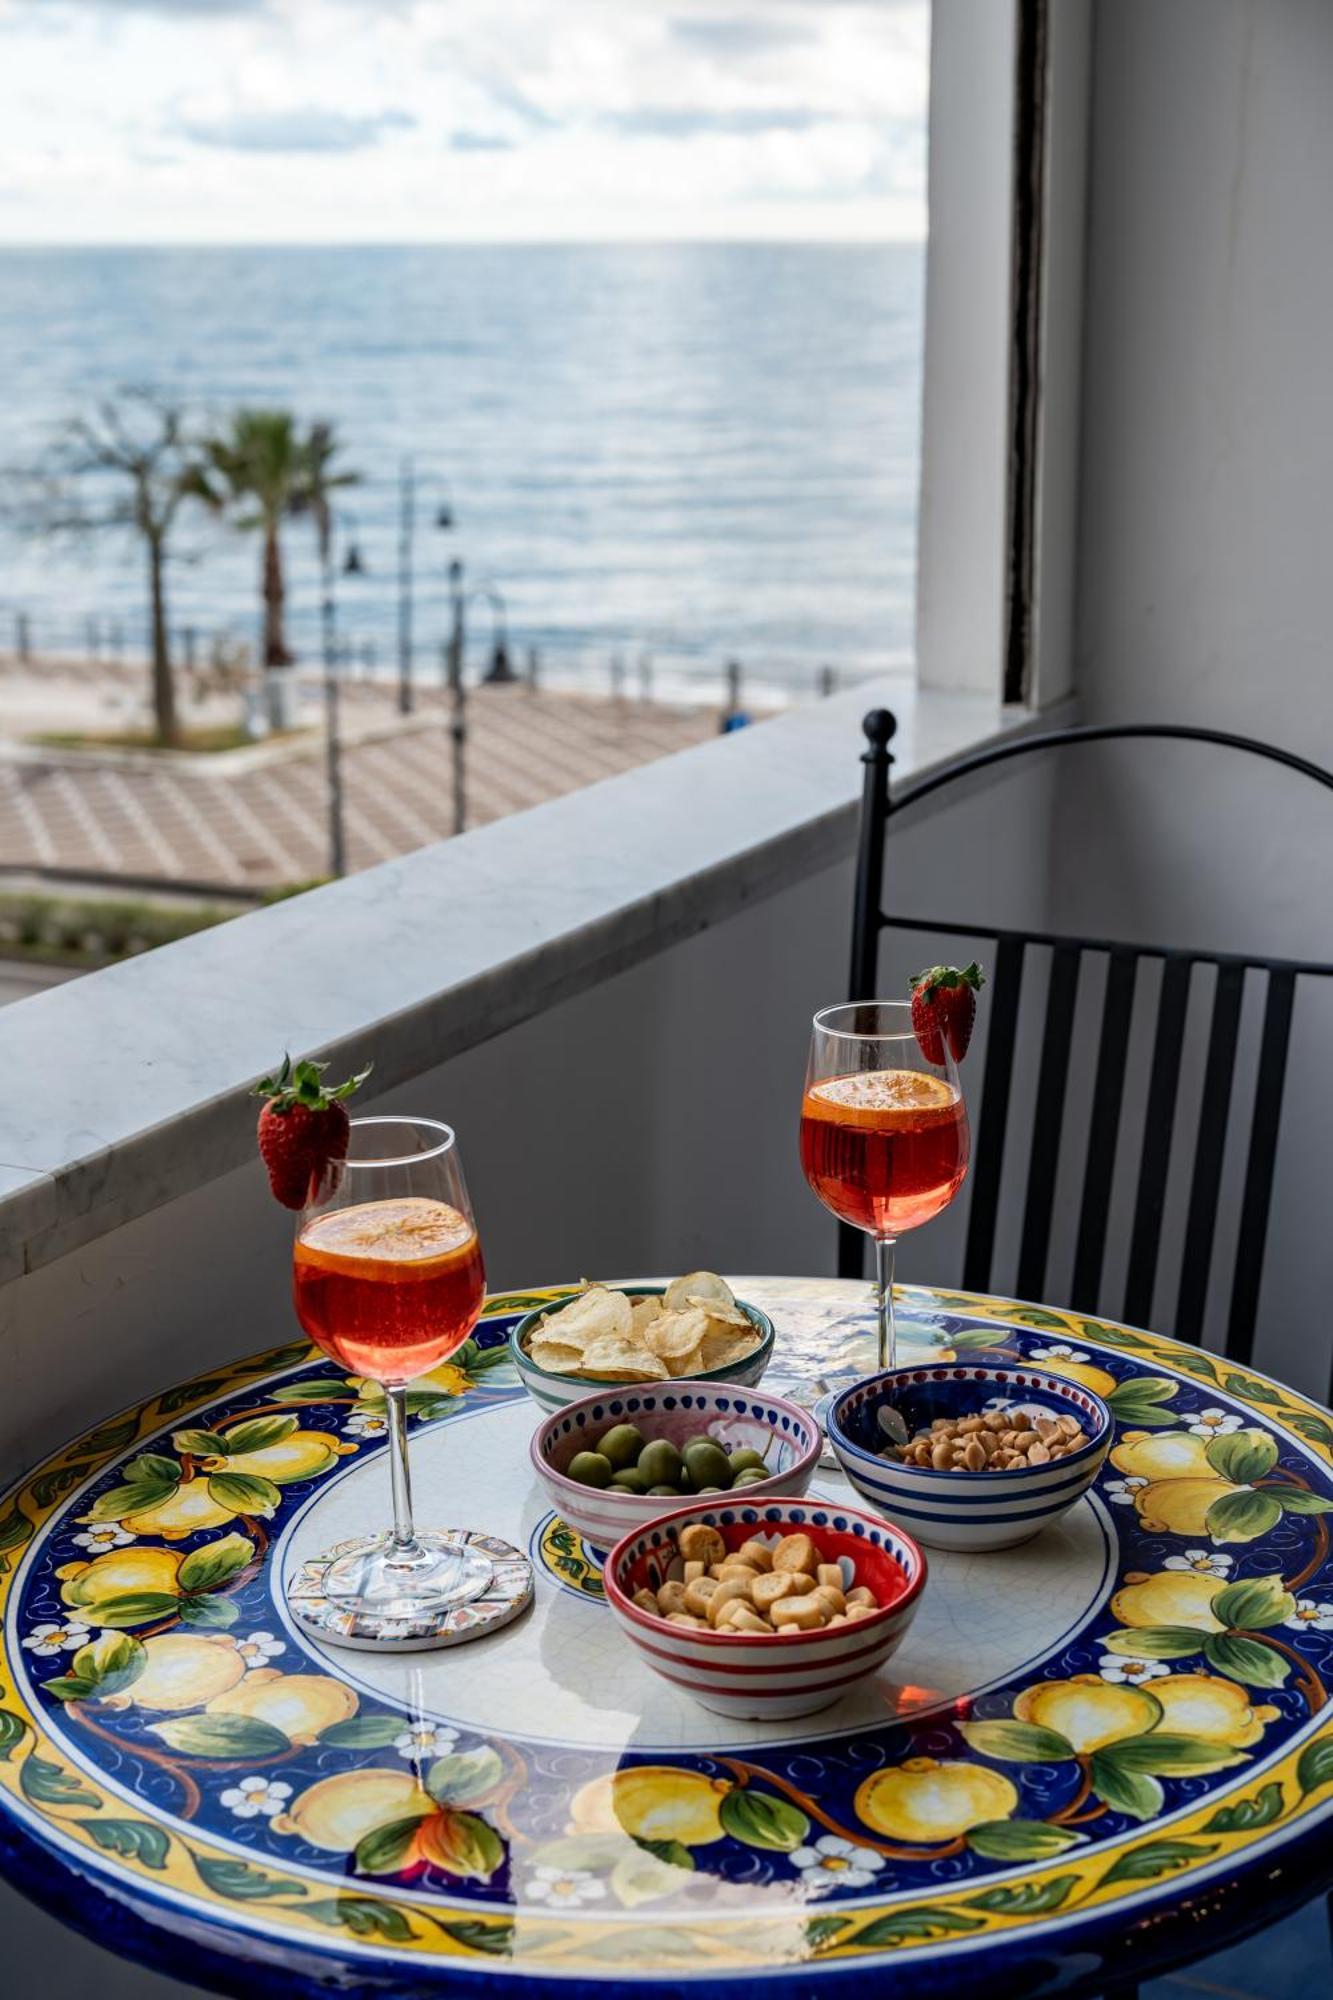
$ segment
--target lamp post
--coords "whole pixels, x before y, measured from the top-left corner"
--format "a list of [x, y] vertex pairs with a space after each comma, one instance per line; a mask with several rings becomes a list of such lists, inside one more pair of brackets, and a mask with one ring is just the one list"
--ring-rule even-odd
[[[335, 591], [335, 533], [338, 519], [327, 506], [320, 512], [318, 527], [322, 582], [321, 613], [321, 641], [326, 732], [326, 762], [328, 790], [330, 874], [339, 879], [346, 874], [346, 845], [340, 714], [340, 693]], [[366, 572], [354, 531], [349, 537], [341, 566], [343, 575], [356, 576]]]
[[453, 833], [460, 834], [466, 829], [465, 775], [466, 715], [466, 691], [463, 676], [465, 641], [465, 619], [467, 598], [463, 583], [464, 567], [459, 559], [450, 562], [448, 571], [452, 617], [450, 635], [445, 648], [446, 679], [451, 701], [451, 719], [450, 724], [454, 811]]
[[[414, 547], [416, 524], [416, 482], [414, 461], [409, 455], [401, 461], [399, 472], [398, 587], [397, 647], [399, 679], [398, 704], [401, 714], [410, 714], [414, 706], [413, 670], [413, 625]], [[435, 509], [434, 527], [447, 532], [454, 526], [454, 511], [446, 493]]]

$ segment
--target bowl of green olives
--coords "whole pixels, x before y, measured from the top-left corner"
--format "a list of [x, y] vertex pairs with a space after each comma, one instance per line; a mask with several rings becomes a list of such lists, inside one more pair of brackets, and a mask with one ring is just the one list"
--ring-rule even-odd
[[530, 1459], [551, 1506], [598, 1557], [623, 1535], [697, 1495], [731, 1494], [759, 1500], [804, 1495], [820, 1459], [822, 1438], [814, 1415], [794, 1403], [752, 1387], [687, 1380], [607, 1386], [552, 1413], [538, 1425], [530, 1443]]

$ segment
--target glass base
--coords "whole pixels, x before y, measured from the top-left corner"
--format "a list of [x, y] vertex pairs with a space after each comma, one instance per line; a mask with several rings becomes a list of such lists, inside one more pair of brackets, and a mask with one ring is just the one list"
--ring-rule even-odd
[[323, 1576], [323, 1594], [337, 1609], [353, 1614], [358, 1620], [423, 1622], [433, 1619], [483, 1595], [495, 1580], [494, 1564], [478, 1548], [462, 1541], [455, 1531], [420, 1530], [411, 1549], [401, 1552], [388, 1532], [352, 1547], [331, 1564]]

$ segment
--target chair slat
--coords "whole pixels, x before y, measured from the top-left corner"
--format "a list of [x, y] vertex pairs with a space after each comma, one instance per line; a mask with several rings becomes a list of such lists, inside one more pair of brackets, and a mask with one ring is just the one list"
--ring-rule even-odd
[[1052, 954], [1017, 1277], [1018, 1296], [1035, 1300], [1040, 1297], [1044, 1283], [1063, 1120], [1070, 1050], [1082, 951], [1076, 943], [1057, 946]]
[[1108, 966], [1082, 1198], [1070, 1296], [1074, 1309], [1095, 1314], [1098, 1305], [1124, 1086], [1125, 1070], [1138, 961], [1134, 953], [1119, 951], [1112, 953]]
[[1237, 1251], [1225, 1352], [1240, 1361], [1249, 1361], [1252, 1351], [1268, 1221], [1295, 990], [1295, 974], [1285, 970], [1270, 975], [1261, 1036], [1253, 1117], [1238, 1233]]
[[1149, 1083], [1140, 1167], [1131, 1238], [1123, 1317], [1134, 1324], [1147, 1325], [1150, 1321], [1158, 1257], [1192, 965], [1187, 957], [1172, 956], [1164, 966]]
[[1012, 1076], [1012, 1068], [1025, 949], [1021, 939], [1006, 936], [997, 946], [990, 996], [989, 1021], [978, 1130], [972, 1171], [969, 1216], [963, 1270], [963, 1286], [967, 1291], [989, 1291]]
[[1228, 965], [1219, 968], [1205, 1066], [1194, 1169], [1187, 1216], [1176, 1320], [1173, 1330], [1178, 1337], [1197, 1343], [1201, 1339], [1213, 1251], [1232, 1092], [1245, 974], [1242, 966]]

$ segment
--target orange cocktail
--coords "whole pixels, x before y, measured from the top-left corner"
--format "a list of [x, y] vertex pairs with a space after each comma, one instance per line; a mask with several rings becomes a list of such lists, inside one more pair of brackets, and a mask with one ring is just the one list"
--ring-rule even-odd
[[935, 1217], [949, 1204], [963, 1179], [968, 1161], [968, 1127], [960, 1090], [946, 1078], [918, 1070], [886, 1069], [831, 1076], [808, 1086], [803, 1099], [800, 1130], [801, 1161], [808, 1182], [823, 1204], [841, 1220], [878, 1237], [894, 1237]]
[[294, 1248], [294, 1299], [302, 1327], [321, 1348], [354, 1372], [386, 1385], [402, 1384], [429, 1370], [463, 1344], [476, 1321], [484, 1298], [484, 1267], [476, 1228], [467, 1216], [441, 1200], [406, 1195], [313, 1214], [301, 1227]]

